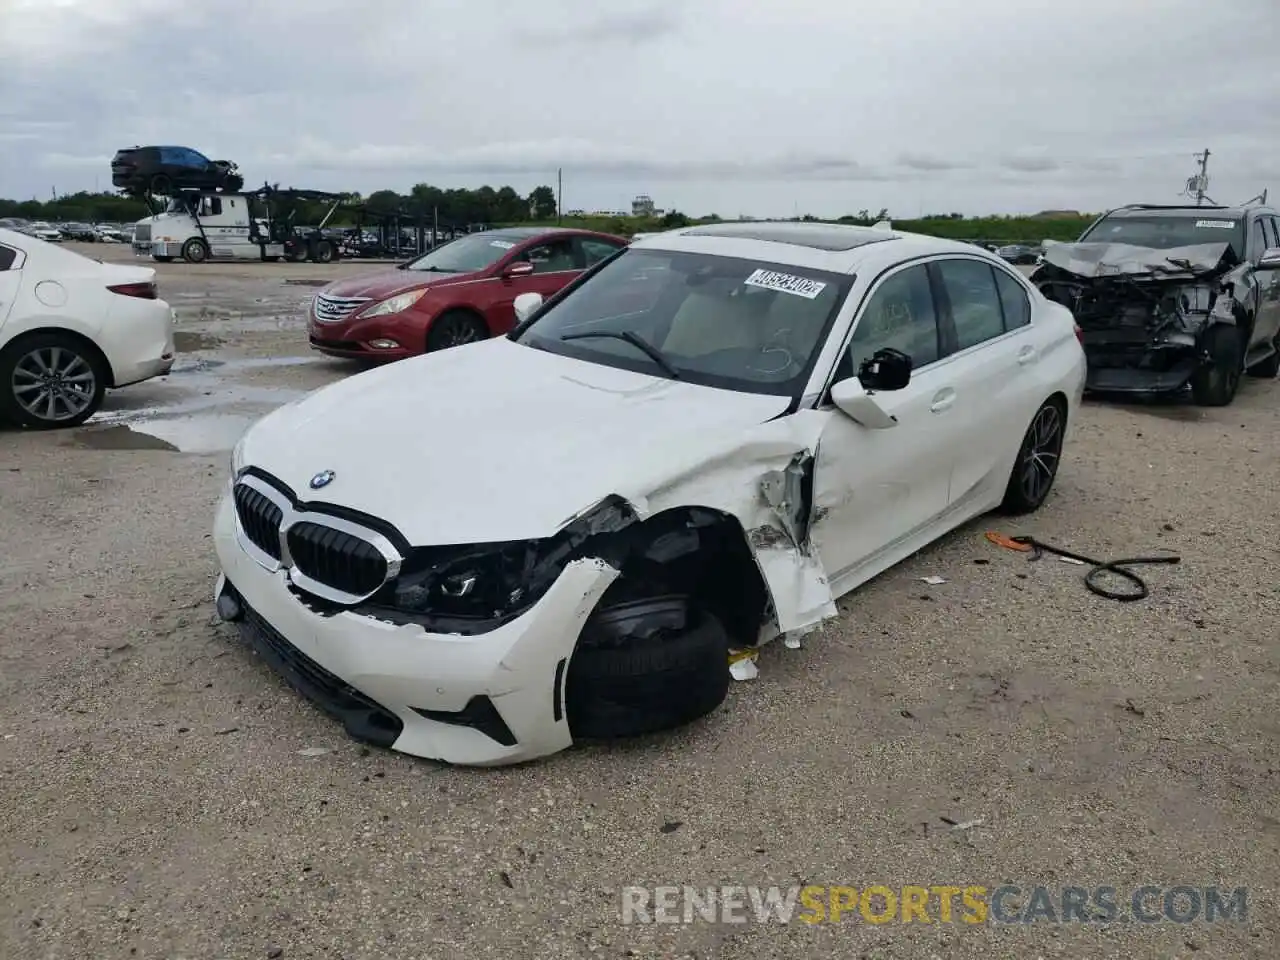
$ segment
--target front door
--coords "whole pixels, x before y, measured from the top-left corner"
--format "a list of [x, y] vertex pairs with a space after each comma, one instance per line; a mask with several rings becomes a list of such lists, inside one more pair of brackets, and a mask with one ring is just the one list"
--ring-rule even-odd
[[815, 473], [813, 538], [829, 580], [836, 580], [937, 519], [947, 510], [949, 474], [956, 454], [950, 412], [956, 396], [950, 364], [942, 362], [944, 352], [939, 317], [926, 266], [918, 263], [882, 277], [865, 301], [854, 327], [852, 337], [837, 367], [835, 380], [855, 375], [860, 363], [882, 348], [895, 348], [913, 357], [911, 382], [902, 390], [876, 393], [875, 401], [898, 422], [888, 429], [870, 429], [836, 410], [820, 437]]
[[[1258, 268], [1255, 275], [1258, 285], [1258, 306], [1254, 336], [1255, 343], [1275, 341], [1280, 332], [1280, 269], [1271, 268], [1263, 269]], [[1258, 218], [1256, 229], [1260, 232], [1259, 245], [1265, 248], [1280, 248], [1280, 220], [1272, 216]]]
[[[496, 287], [486, 312], [490, 327], [496, 336], [511, 330], [515, 323], [514, 298], [525, 293], [537, 293], [547, 299], [576, 277], [580, 271], [576, 265], [572, 238], [566, 237], [529, 245], [517, 253], [503, 265], [503, 269], [513, 263], [526, 262], [533, 264], [533, 273], [516, 276], [503, 276], [500, 268], [498, 278], [489, 281]], [[508, 242], [495, 239], [494, 244]]]

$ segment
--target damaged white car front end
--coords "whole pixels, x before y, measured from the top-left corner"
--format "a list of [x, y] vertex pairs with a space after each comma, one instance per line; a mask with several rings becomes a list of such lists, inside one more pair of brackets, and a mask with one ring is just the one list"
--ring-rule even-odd
[[[215, 520], [219, 610], [278, 672], [361, 739], [416, 755], [462, 764], [497, 765], [541, 757], [580, 741], [668, 729], [708, 713], [726, 697], [730, 650], [809, 631], [836, 613], [835, 598], [1010, 494], [1016, 477], [1056, 458], [1083, 384], [1083, 362], [1069, 316], [1014, 278], [1030, 322], [970, 354], [983, 360], [966, 374], [964, 350], [913, 375], [909, 356], [891, 347], [833, 386], [852, 353], [848, 335], [860, 307], [900, 258], [912, 263], [937, 248], [983, 270], [1005, 268], [956, 244], [867, 229], [835, 227], [839, 253], [788, 242], [701, 236], [697, 229], [641, 242], [584, 276], [510, 336], [403, 361], [347, 379], [266, 417], [250, 430], [235, 454], [232, 480]], [[1048, 408], [1056, 415], [1054, 445], [1030, 449], [1031, 423]], [[1035, 376], [1014, 364], [1034, 344], [1041, 361]], [[996, 357], [1006, 356], [1012, 372], [983, 385]], [[1033, 510], [1049, 491], [1044, 484], [1028, 503]], [[905, 344], [898, 328], [877, 334]], [[966, 401], [948, 418], [958, 390]]]

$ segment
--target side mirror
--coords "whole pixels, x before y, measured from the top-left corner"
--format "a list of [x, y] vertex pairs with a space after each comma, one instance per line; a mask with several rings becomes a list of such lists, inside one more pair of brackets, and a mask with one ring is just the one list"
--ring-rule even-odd
[[530, 275], [534, 273], [534, 264], [527, 261], [514, 261], [506, 266], [502, 273], [503, 278], [510, 278]]
[[897, 425], [897, 420], [880, 407], [855, 376], [835, 383], [831, 389], [831, 399], [834, 405], [859, 424], [870, 429], [886, 429]]
[[1258, 269], [1280, 269], [1280, 247], [1274, 247], [1264, 251], [1258, 263]]
[[878, 351], [869, 358], [863, 361], [857, 372], [857, 378], [863, 388], [868, 391], [893, 391], [902, 389], [909, 385], [912, 367], [911, 356], [889, 347]]
[[514, 301], [514, 309], [517, 322], [522, 323], [542, 306], [544, 301], [541, 294], [530, 292], [517, 296]]

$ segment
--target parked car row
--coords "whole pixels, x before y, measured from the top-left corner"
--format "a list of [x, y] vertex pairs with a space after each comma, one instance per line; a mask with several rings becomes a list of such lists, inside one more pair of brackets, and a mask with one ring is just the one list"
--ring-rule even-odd
[[[1033, 512], [1047, 500], [1085, 388], [1159, 392], [1187, 385], [1200, 403], [1230, 403], [1242, 371], [1273, 377], [1280, 362], [1280, 218], [1271, 208], [1124, 208], [1101, 217], [1076, 244], [1047, 244], [1044, 264], [1028, 279], [997, 253], [969, 244], [875, 228], [804, 223], [722, 223], [679, 229], [638, 240], [558, 228], [501, 229], [461, 237], [397, 268], [334, 283], [315, 295], [307, 320], [313, 348], [378, 364], [270, 414], [251, 427], [232, 452], [230, 485], [215, 518], [216, 611], [300, 691], [340, 720], [354, 737], [398, 751], [462, 764], [499, 765], [545, 756], [580, 740], [628, 736], [677, 726], [714, 710], [726, 696], [731, 651], [814, 630], [846, 593], [958, 526], [987, 511]], [[107, 388], [161, 374], [173, 363], [172, 317], [148, 269], [112, 267], [0, 230], [0, 303], [15, 303], [0, 333], [0, 413], [30, 427], [83, 423]], [[68, 293], [57, 312], [66, 329], [50, 331], [42, 284], [52, 278]], [[387, 409], [416, 410], [411, 431]]]
[[0, 218], [0, 229], [7, 229], [30, 236], [56, 243], [68, 240], [84, 242], [101, 242], [116, 243], [127, 242], [128, 228], [118, 224], [91, 224], [79, 222], [69, 222], [54, 224], [44, 221], [29, 221], [18, 218]]

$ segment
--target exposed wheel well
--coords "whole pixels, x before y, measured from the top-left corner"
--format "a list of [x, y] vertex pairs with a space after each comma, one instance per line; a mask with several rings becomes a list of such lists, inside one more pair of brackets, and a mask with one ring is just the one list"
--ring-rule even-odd
[[49, 327], [41, 327], [24, 332], [5, 345], [0, 352], [7, 352], [31, 338], [42, 335], [55, 334], [74, 341], [94, 357], [106, 374], [108, 385], [115, 387], [115, 376], [108, 359], [96, 343], [89, 338], [79, 333], [65, 328]]
[[732, 515], [710, 508], [693, 506], [673, 508], [654, 515], [626, 533], [629, 547], [619, 576], [601, 600], [601, 606], [634, 598], [672, 592], [687, 594], [719, 619], [735, 645], [755, 644], [771, 605], [769, 593], [740, 522]]

